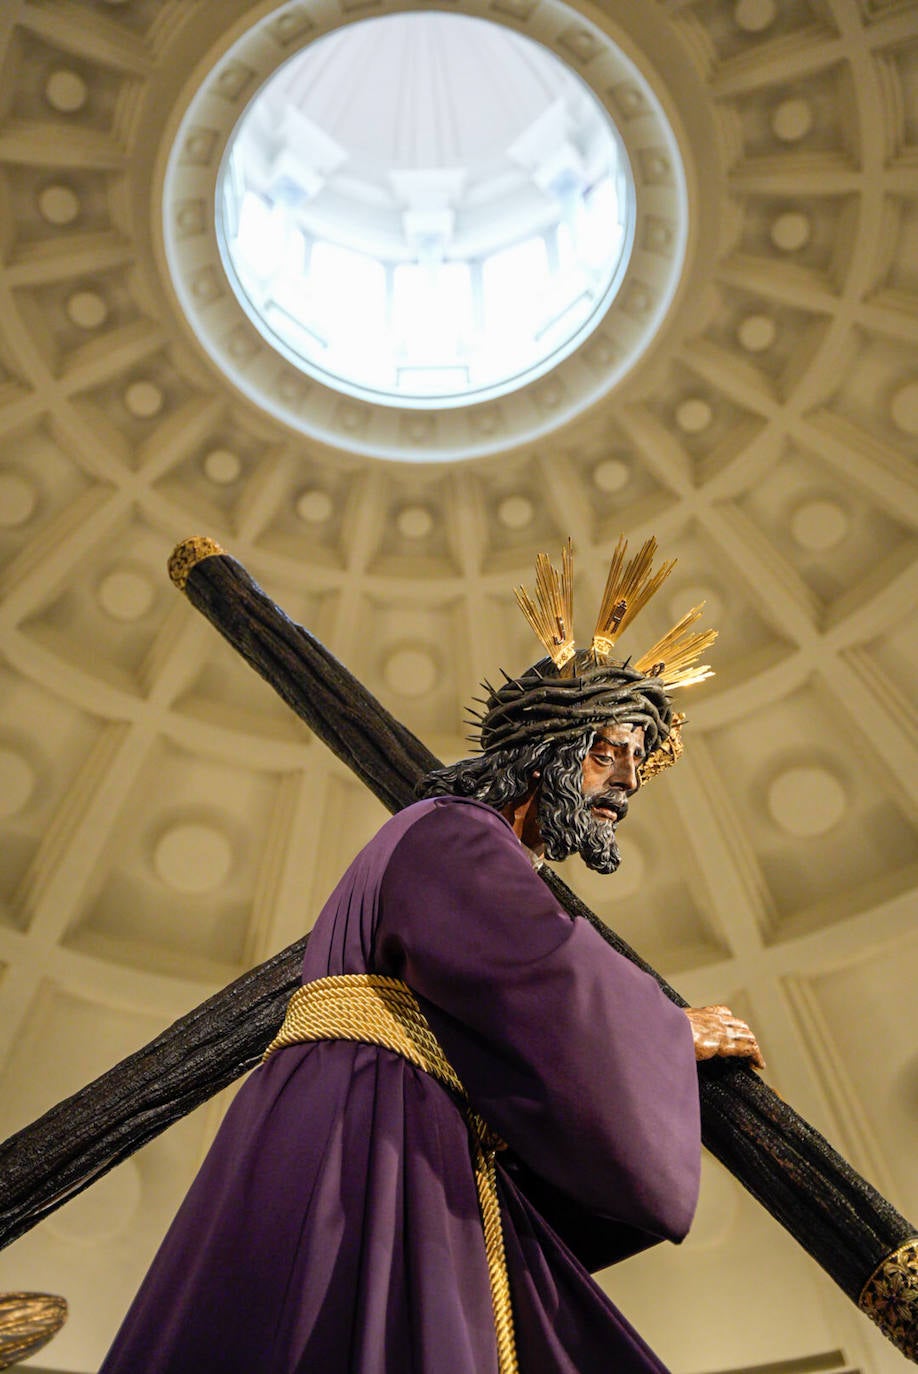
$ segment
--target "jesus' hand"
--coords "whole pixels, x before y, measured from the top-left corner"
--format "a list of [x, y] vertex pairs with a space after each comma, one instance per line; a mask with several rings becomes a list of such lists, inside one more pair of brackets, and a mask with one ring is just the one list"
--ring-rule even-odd
[[685, 1013], [691, 1023], [696, 1060], [705, 1060], [716, 1056], [746, 1058], [754, 1068], [764, 1069], [765, 1062], [755, 1037], [746, 1023], [734, 1016], [728, 1007], [720, 1005], [698, 1008], [686, 1008]]

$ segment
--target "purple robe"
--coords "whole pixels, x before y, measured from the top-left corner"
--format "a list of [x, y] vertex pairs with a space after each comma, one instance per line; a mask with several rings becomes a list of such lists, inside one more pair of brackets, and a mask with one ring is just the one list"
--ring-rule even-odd
[[[351, 865], [320, 915], [308, 943], [303, 980], [368, 971], [403, 978], [414, 992], [475, 1107], [510, 1147], [497, 1157], [505, 1241], [521, 1374], [626, 1374], [663, 1368], [587, 1272], [688, 1229], [696, 1201], [700, 1159], [697, 1077], [689, 1022], [651, 979], [610, 948], [590, 926], [559, 908], [505, 819], [481, 803], [449, 798], [416, 803], [390, 820]], [[109, 1374], [497, 1374], [497, 1355], [485, 1253], [466, 1124], [461, 1109], [438, 1082], [388, 1049], [342, 1041], [291, 1046], [275, 1053], [242, 1087], [102, 1367]]]

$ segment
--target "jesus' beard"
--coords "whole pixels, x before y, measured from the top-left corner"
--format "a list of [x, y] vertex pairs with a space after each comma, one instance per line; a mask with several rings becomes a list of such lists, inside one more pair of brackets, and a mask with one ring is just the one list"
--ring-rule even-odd
[[[547, 858], [558, 862], [578, 852], [588, 868], [603, 874], [614, 873], [621, 862], [612, 822], [597, 816], [593, 809], [601, 800], [599, 796], [584, 797], [582, 793], [582, 752], [578, 749], [580, 757], [564, 758], [565, 750], [560, 750], [557, 756], [542, 768], [538, 816], [540, 830]], [[627, 802], [619, 790], [614, 795], [615, 806], [627, 808]]]

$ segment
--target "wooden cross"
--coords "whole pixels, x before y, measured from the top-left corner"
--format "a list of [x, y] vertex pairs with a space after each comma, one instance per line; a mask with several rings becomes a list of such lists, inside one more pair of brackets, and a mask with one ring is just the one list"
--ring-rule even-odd
[[[298, 984], [306, 936], [187, 1014], [159, 1037], [0, 1146], [0, 1246], [7, 1244], [166, 1128], [256, 1064], [280, 1024], [289, 995]], [[918, 1361], [918, 1236], [915, 1228], [746, 1065], [732, 1060], [709, 1060], [698, 1065], [704, 1143], [904, 1353]], [[239, 565], [208, 539], [191, 539], [178, 546], [170, 561], [170, 574], [192, 603], [393, 813], [413, 801], [417, 779], [440, 763], [415, 735], [390, 714], [308, 631], [289, 620]], [[540, 871], [559, 903], [575, 916], [590, 921], [611, 945], [654, 977], [671, 1000], [684, 1007], [685, 1000], [581, 902], [547, 866]]]

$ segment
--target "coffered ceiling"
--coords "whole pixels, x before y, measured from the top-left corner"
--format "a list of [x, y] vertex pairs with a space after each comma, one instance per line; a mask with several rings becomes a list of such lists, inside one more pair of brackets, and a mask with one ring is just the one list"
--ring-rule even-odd
[[[307, 930], [342, 869], [383, 819], [383, 811], [168, 585], [163, 565], [174, 542], [194, 532], [212, 535], [445, 759], [464, 753], [462, 711], [482, 675], [521, 668], [539, 653], [511, 598], [511, 585], [531, 579], [534, 554], [575, 539], [580, 635], [588, 633], [615, 538], [655, 535], [678, 566], [635, 636], [651, 639], [698, 599], [719, 631], [715, 678], [690, 697], [685, 760], [641, 794], [622, 830], [623, 868], [604, 881], [565, 864], [565, 878], [693, 1002], [727, 1001], [760, 1032], [771, 1082], [904, 1212], [918, 1218], [918, 1044], [915, 1033], [918, 735], [915, 707], [918, 402], [918, 5], [905, 0], [609, 0], [568, 10], [571, 65], [592, 80], [577, 16], [627, 48], [672, 122], [686, 170], [690, 241], [676, 297], [647, 352], [608, 392], [573, 414], [552, 372], [521, 399], [526, 424], [498, 405], [469, 411], [469, 448], [487, 455], [426, 462], [440, 418], [423, 411], [392, 423], [408, 461], [370, 456], [359, 437], [367, 416], [355, 401], [321, 440], [266, 412], [199, 346], [169, 278], [163, 246], [163, 170], [188, 85], [223, 78], [229, 42], [276, 9], [275, 40], [296, 50], [312, 32], [310, 0], [296, 6], [191, 0], [9, 0], [0, 16], [0, 1100], [5, 1135], [141, 1044], [212, 991]], [[609, 1292], [674, 1370], [702, 1372], [792, 1362], [789, 1367], [901, 1369], [900, 1358], [719, 1166], [708, 1161], [698, 1227], [682, 1248], [650, 1253], [603, 1277]], [[216, 1099], [0, 1256], [0, 1288], [61, 1291], [71, 1302], [71, 1322], [41, 1357], [46, 1369], [94, 1370], [226, 1107]], [[537, 0], [496, 0], [466, 9], [548, 42]], [[628, 141], [629, 93], [598, 90]], [[336, 24], [403, 5], [333, 3]], [[615, 333], [606, 335], [590, 366], [615, 370]], [[633, 280], [617, 309], [653, 310]], [[670, 174], [646, 156], [635, 179], [650, 185]]]

